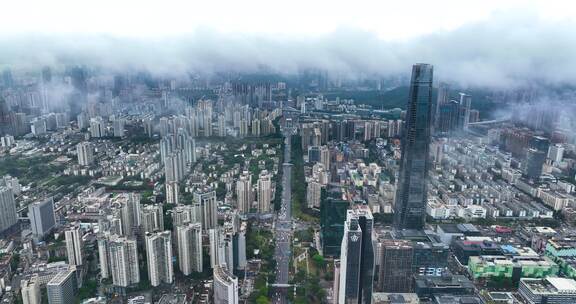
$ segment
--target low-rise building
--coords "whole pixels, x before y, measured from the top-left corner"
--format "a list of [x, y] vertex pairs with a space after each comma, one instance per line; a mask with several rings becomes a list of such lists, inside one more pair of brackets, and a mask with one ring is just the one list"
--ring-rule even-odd
[[526, 278], [521, 280], [518, 290], [522, 298], [529, 304], [569, 304], [576, 303], [576, 282], [572, 279], [550, 277], [543, 279], [528, 279]]

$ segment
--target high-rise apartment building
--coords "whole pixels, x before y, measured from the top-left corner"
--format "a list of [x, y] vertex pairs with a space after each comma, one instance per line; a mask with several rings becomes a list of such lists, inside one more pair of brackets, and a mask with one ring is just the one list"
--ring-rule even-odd
[[263, 170], [260, 174], [257, 182], [258, 200], [258, 213], [266, 213], [270, 212], [271, 201], [272, 197], [271, 181], [271, 177], [268, 173], [267, 170]]
[[423, 229], [425, 222], [427, 195], [427, 187], [426, 182], [429, 165], [429, 148], [431, 136], [430, 132], [432, 101], [432, 89], [433, 67], [428, 64], [417, 64], [413, 66], [406, 117], [406, 121], [403, 132], [402, 151], [395, 206], [394, 225], [397, 229]]
[[307, 202], [308, 208], [320, 208], [320, 204], [322, 188], [322, 184], [321, 184], [315, 180], [311, 181], [307, 184]]
[[37, 276], [34, 276], [29, 279], [25, 279], [21, 281], [21, 286], [22, 304], [41, 304], [41, 298], [40, 283]]
[[217, 207], [216, 194], [214, 190], [209, 187], [202, 188], [196, 189], [193, 195], [193, 202], [198, 206], [201, 211], [202, 227], [204, 230], [211, 229], [215, 228], [218, 224], [217, 219]]
[[83, 248], [82, 233], [80, 227], [75, 225], [65, 230], [65, 238], [67, 253], [68, 264], [71, 265], [78, 266], [83, 264]]
[[165, 172], [166, 182], [179, 181], [183, 178], [185, 169], [184, 165], [184, 161], [182, 153], [180, 151], [176, 151], [169, 154], [164, 158], [165, 166]]
[[112, 277], [113, 285], [120, 287], [127, 287], [140, 282], [140, 278], [137, 243], [135, 239], [131, 239], [114, 235], [109, 236], [99, 236], [98, 243], [99, 255], [101, 271], [101, 276], [104, 278]]
[[147, 253], [148, 273], [151, 285], [155, 287], [159, 286], [162, 283], [173, 284], [174, 276], [172, 260], [172, 252], [171, 231], [163, 231], [165, 232], [148, 233], [145, 238], [146, 249]]
[[240, 176], [236, 183], [237, 206], [239, 213], [245, 214], [249, 212], [251, 207], [252, 199], [252, 194], [251, 175], [247, 172], [243, 172]]
[[217, 265], [213, 270], [214, 284], [213, 288], [214, 292], [214, 303], [223, 304], [235, 304], [239, 303], [238, 290], [238, 278], [228, 271], [226, 267], [222, 265]]
[[116, 118], [113, 122], [113, 131], [114, 137], [124, 137], [125, 133], [125, 120], [122, 118]]
[[172, 210], [172, 218], [173, 226], [177, 226], [192, 223], [196, 223], [201, 224], [200, 211], [195, 205], [176, 205]]
[[144, 233], [150, 233], [155, 232], [164, 231], [164, 227], [163, 208], [159, 203], [154, 205], [148, 205], [144, 206], [141, 210], [141, 228]]
[[179, 204], [179, 186], [178, 182], [174, 181], [169, 181], [171, 182], [166, 182], [166, 202], [169, 204]]
[[95, 117], [90, 120], [90, 136], [93, 138], [98, 138], [105, 137], [106, 135], [106, 125], [102, 117]]
[[89, 166], [93, 163], [94, 159], [94, 149], [91, 143], [89, 142], [82, 142], [76, 145], [77, 148], [78, 164], [82, 166]]
[[320, 164], [321, 162], [328, 171], [330, 167], [330, 151], [328, 147], [326, 146], [320, 146], [319, 148]]
[[190, 223], [184, 225], [176, 226], [176, 235], [178, 254], [178, 262], [180, 271], [185, 275], [189, 275], [193, 272], [203, 272], [202, 239], [202, 226], [198, 223]]
[[218, 116], [218, 136], [221, 137], [225, 137], [226, 135], [226, 123], [225, 116], [221, 114], [221, 115]]
[[121, 207], [122, 234], [128, 236], [132, 236], [138, 229], [141, 223], [140, 212], [140, 193], [121, 193], [115, 197], [115, 202], [119, 203]]

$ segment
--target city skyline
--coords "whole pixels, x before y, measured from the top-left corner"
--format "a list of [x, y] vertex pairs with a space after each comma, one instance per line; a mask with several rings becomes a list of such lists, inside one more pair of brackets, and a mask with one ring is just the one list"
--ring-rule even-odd
[[7, 304], [571, 304], [576, 303], [576, 56], [576, 5], [564, 0], [376, 1], [263, 1], [120, 1], [24, 0], [7, 2], [0, 11], [0, 303]]

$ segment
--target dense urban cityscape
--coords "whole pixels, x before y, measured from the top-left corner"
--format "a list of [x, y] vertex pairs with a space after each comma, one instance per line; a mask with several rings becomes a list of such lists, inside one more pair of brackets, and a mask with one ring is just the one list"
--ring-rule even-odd
[[[2, 126], [2, 267], [3, 299], [11, 303], [39, 304], [124, 302], [133, 303], [396, 303], [427, 303], [489, 303], [533, 301], [542, 296], [576, 299], [574, 219], [574, 171], [576, 163], [572, 134], [556, 125], [553, 112], [534, 112], [532, 120], [482, 120], [470, 94], [452, 91], [446, 83], [433, 88], [433, 65], [413, 65], [406, 107], [382, 110], [356, 103], [353, 99], [326, 98], [340, 84], [328, 82], [323, 73], [313, 73], [294, 89], [286, 82], [267, 83], [228, 82], [192, 86], [172, 80], [160, 81], [145, 75], [117, 75], [110, 79], [92, 76], [86, 67], [73, 67], [59, 78], [46, 66], [37, 78], [15, 77], [9, 69], [3, 72]], [[54, 96], [53, 87], [69, 87], [68, 95]]]
[[[520, 45], [495, 63], [482, 60], [499, 52], [477, 47], [489, 43], [479, 32], [477, 42], [442, 45], [434, 42], [451, 40], [450, 31], [435, 26], [433, 34], [415, 44], [376, 44], [371, 36], [348, 33], [324, 53], [321, 46], [302, 42], [291, 48], [277, 41], [293, 38], [280, 35], [271, 40], [250, 37], [206, 31], [199, 43], [186, 47], [160, 39], [134, 48], [120, 47], [129, 38], [95, 38], [91, 45], [80, 36], [67, 42], [68, 54], [55, 50], [62, 45], [56, 36], [21, 37], [35, 42], [16, 47], [0, 33], [0, 304], [309, 304], [576, 304], [576, 93], [571, 54], [535, 55], [525, 49], [563, 48], [558, 35], [550, 35], [550, 41], [526, 42], [534, 32], [502, 37]], [[550, 74], [546, 62], [563, 57], [567, 66], [557, 65]], [[465, 64], [458, 48], [477, 49]], [[409, 21], [424, 28], [429, 20], [421, 16]], [[33, 48], [34, 43], [54, 38], [43, 50]], [[355, 53], [346, 44], [357, 42], [362, 51]], [[91, 47], [102, 53], [92, 57], [84, 52]], [[318, 24], [330, 22], [329, 17], [318, 15]], [[433, 47], [441, 47], [445, 57], [437, 57]], [[123, 22], [140, 18], [122, 15]], [[377, 73], [383, 66], [391, 71]]]

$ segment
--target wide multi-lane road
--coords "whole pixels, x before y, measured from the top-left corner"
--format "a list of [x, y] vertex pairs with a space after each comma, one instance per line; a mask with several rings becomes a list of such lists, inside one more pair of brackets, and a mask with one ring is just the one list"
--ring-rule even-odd
[[292, 164], [290, 163], [291, 151], [291, 138], [293, 130], [289, 129], [284, 130], [285, 139], [284, 160], [282, 175], [282, 193], [281, 208], [277, 213], [275, 219], [275, 227], [274, 234], [276, 246], [275, 250], [276, 270], [276, 280], [273, 291], [273, 303], [278, 304], [288, 303], [287, 297], [289, 290], [288, 286], [289, 280], [289, 267], [291, 256], [292, 225], [291, 204], [291, 176]]

